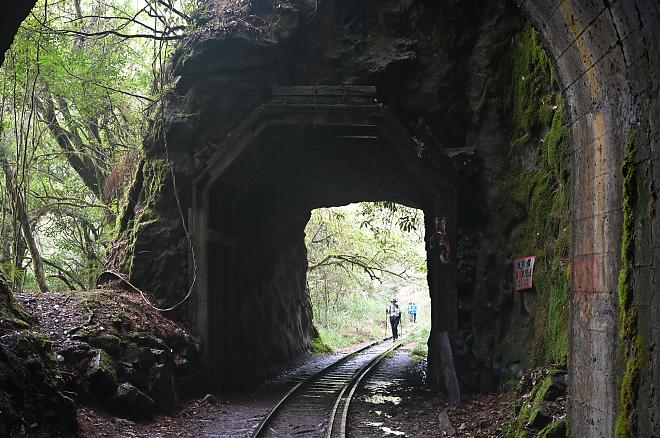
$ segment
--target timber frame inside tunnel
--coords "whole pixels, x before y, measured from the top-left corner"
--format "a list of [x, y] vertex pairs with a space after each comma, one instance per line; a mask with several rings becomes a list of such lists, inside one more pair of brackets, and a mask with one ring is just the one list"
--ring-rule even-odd
[[[373, 187], [352, 188], [350, 194], [345, 194], [345, 187], [325, 188], [321, 192], [337, 191], [325, 199], [314, 199], [314, 190], [309, 188], [309, 197], [287, 201], [304, 204], [300, 208], [310, 211], [314, 208], [367, 200], [393, 200], [423, 209], [425, 217], [429, 290], [432, 300], [432, 330], [429, 359], [432, 383], [439, 389], [441, 375], [437, 365], [445, 361], [440, 355], [441, 339], [455, 336], [457, 324], [457, 306], [454, 253], [456, 234], [456, 172], [450, 158], [444, 153], [431, 155], [430, 150], [443, 150], [437, 145], [430, 149], [423, 146], [433, 138], [417, 139], [407, 131], [386, 106], [375, 100], [376, 87], [274, 87], [272, 101], [256, 108], [229, 137], [225, 145], [212, 159], [209, 166], [196, 179], [193, 186], [192, 231], [196, 269], [195, 297], [191, 318], [204, 343], [206, 378], [212, 386], [225, 387], [240, 365], [236, 361], [237, 343], [251, 343], [259, 340], [242, 338], [236, 333], [238, 301], [244, 293], [237, 281], [240, 247], [245, 251], [245, 233], [240, 231], [241, 201], [273, 165], [272, 153], [285, 154], [286, 145], [300, 143], [304, 149], [318, 144], [322, 149], [375, 147], [394, 155], [396, 163], [417, 181], [412, 188], [410, 182], [402, 181], [389, 188], [375, 181]], [[299, 185], [298, 175], [286, 171], [283, 177], [292, 185]], [[257, 253], [263, 249], [252, 245], [247, 251]]]

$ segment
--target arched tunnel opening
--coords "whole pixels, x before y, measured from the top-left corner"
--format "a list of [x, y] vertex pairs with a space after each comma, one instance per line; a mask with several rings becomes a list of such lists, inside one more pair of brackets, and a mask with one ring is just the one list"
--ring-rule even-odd
[[373, 87], [287, 87], [274, 89], [273, 100], [254, 111], [232, 136], [232, 141], [197, 179], [194, 190], [197, 204], [193, 209], [198, 270], [197, 285], [196, 321], [206, 339], [209, 381], [222, 386], [238, 381], [251, 372], [257, 374], [290, 360], [309, 349], [315, 332], [306, 284], [307, 256], [303, 232], [313, 209], [367, 201], [388, 201], [423, 210], [426, 231], [428, 280], [432, 304], [432, 336], [440, 331], [456, 331], [456, 293], [452, 247], [455, 237], [456, 218], [455, 175], [445, 152], [430, 155], [419, 147], [425, 141], [433, 141], [432, 137], [413, 139], [386, 107], [376, 101]]

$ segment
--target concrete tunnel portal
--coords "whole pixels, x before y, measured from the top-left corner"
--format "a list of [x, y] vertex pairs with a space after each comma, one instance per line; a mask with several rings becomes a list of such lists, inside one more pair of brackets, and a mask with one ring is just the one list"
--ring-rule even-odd
[[[304, 242], [304, 230], [312, 209], [365, 201], [386, 200], [421, 209], [425, 217], [426, 239], [441, 240], [441, 249], [427, 253], [429, 287], [432, 303], [432, 337], [442, 332], [454, 333], [456, 326], [456, 292], [452, 251], [455, 239], [456, 219], [455, 171], [447, 155], [425, 153], [424, 142], [433, 138], [414, 139], [384, 105], [375, 101], [375, 87], [275, 87], [272, 101], [259, 107], [230, 135], [230, 141], [196, 180], [193, 189], [193, 219], [197, 280], [192, 319], [205, 342], [206, 377], [211, 384], [226, 387], [236, 378], [265, 371], [269, 365], [281, 363], [308, 349], [313, 331], [311, 306], [305, 290], [307, 258]], [[439, 375], [434, 372], [433, 384], [440, 385]], [[431, 341], [430, 361], [433, 365], [434, 347]]]

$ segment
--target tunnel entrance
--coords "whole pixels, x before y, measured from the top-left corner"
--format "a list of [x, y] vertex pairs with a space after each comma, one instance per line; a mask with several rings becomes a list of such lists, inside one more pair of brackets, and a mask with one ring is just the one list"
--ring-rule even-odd
[[[311, 308], [305, 288], [306, 256], [303, 231], [313, 209], [364, 201], [387, 200], [424, 210], [428, 259], [428, 281], [432, 304], [432, 338], [442, 333], [454, 334], [456, 325], [456, 294], [453, 251], [456, 231], [456, 174], [448, 156], [430, 150], [443, 151], [439, 145], [426, 149], [431, 138], [414, 138], [386, 107], [375, 101], [375, 87], [275, 87], [272, 101], [259, 107], [229, 136], [228, 141], [194, 183], [192, 217], [197, 277], [192, 319], [203, 339], [208, 382], [214, 385], [226, 386], [237, 376], [256, 375], [309, 349], [313, 331]], [[432, 341], [429, 357], [435, 357]]]

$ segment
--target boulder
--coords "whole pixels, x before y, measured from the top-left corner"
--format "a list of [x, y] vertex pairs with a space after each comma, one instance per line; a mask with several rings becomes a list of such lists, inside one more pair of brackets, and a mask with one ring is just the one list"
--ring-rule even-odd
[[145, 420], [151, 418], [155, 411], [155, 403], [152, 399], [130, 383], [122, 383], [117, 389], [113, 402], [117, 415], [130, 420], [137, 421]]
[[527, 425], [536, 429], [540, 429], [546, 426], [551, 423], [553, 419], [552, 414], [548, 409], [548, 404], [544, 401], [538, 404], [531, 412]]
[[96, 349], [90, 361], [86, 374], [85, 374], [89, 382], [91, 392], [96, 398], [103, 399], [109, 397], [114, 393], [117, 385], [117, 375], [114, 362], [108, 354], [103, 349]]
[[159, 411], [168, 413], [173, 411], [175, 407], [177, 398], [174, 385], [174, 378], [171, 368], [165, 364], [160, 363], [153, 366], [152, 375], [150, 388], [150, 392], [156, 402]]
[[148, 374], [139, 367], [139, 363], [133, 364], [128, 362], [122, 361], [117, 362], [118, 368], [118, 373], [120, 380], [128, 382], [141, 389], [146, 390], [149, 386], [149, 378]]
[[552, 375], [550, 385], [547, 389], [544, 399], [545, 401], [555, 400], [560, 397], [565, 397], [567, 390], [567, 373], [561, 373], [563, 374]]
[[89, 338], [87, 342], [93, 347], [102, 349], [109, 353], [113, 355], [120, 352], [120, 338], [114, 335], [108, 333], [105, 333], [95, 336]]

